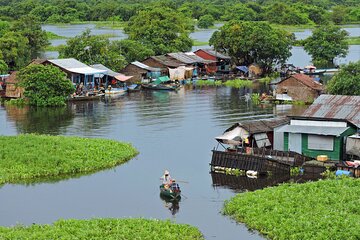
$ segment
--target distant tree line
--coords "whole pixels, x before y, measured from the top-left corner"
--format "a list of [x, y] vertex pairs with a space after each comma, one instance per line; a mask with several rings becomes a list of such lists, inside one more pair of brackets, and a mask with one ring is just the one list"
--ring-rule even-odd
[[[132, 1], [128, 0], [106, 0], [102, 1], [84, 0], [0, 0], [0, 19], [7, 20], [17, 20], [22, 16], [29, 14], [38, 17], [41, 22], [56, 23], [66, 23], [78, 21], [102, 21], [111, 20], [115, 17], [122, 21], [128, 21], [140, 11], [148, 8], [155, 9], [169, 8], [184, 15], [189, 18], [199, 20], [206, 15], [208, 21], [210, 17], [217, 21], [239, 20], [252, 21], [267, 21], [271, 23], [292, 25], [305, 24], [321, 24], [327, 22], [332, 22], [336, 24], [355, 23], [360, 22], [360, 5], [358, 1], [354, 0], [309, 0], [305, 1], [287, 0], [274, 1], [270, 0], [244, 0], [240, 1], [234, 0], [139, 0]], [[203, 20], [202, 22], [200, 27], [204, 26]]]

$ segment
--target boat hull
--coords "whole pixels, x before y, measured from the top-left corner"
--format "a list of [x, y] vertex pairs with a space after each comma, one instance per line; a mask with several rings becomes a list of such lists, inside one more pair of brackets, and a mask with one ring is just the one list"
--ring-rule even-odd
[[99, 95], [89, 96], [74, 96], [69, 98], [68, 100], [71, 101], [86, 101], [99, 100], [105, 95], [103, 94], [97, 94]]
[[181, 197], [181, 191], [175, 192], [174, 192], [169, 189], [165, 189], [164, 185], [160, 185], [160, 196], [164, 198], [173, 199], [178, 199], [178, 201]]
[[171, 91], [175, 91], [178, 90], [179, 86], [175, 85], [173, 86], [159, 85], [145, 84], [141, 84], [142, 88], [146, 89], [155, 90]]

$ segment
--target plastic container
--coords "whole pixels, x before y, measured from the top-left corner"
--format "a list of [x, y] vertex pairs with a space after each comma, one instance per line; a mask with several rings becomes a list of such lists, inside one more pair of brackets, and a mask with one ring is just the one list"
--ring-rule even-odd
[[348, 176], [352, 176], [352, 173], [350, 171], [342, 170], [337, 170], [335, 173], [336, 176], [342, 176], [343, 175]]

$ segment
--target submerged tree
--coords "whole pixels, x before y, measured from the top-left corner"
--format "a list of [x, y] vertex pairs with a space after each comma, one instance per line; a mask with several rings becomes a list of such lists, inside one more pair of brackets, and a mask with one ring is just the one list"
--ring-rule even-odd
[[67, 79], [65, 73], [55, 66], [49, 65], [46, 66], [38, 64], [30, 64], [19, 72], [17, 76], [20, 81], [19, 85], [25, 88], [24, 95], [29, 101], [29, 105], [40, 106], [60, 106], [64, 105], [69, 95], [73, 93], [75, 89], [69, 79]]
[[212, 15], [208, 14], [207, 15], [201, 16], [199, 20], [197, 25], [198, 25], [199, 28], [208, 28], [212, 26], [214, 26], [214, 22], [215, 20]]
[[339, 95], [360, 95], [360, 61], [358, 61], [354, 63], [350, 63], [347, 65], [342, 67], [340, 71], [330, 80], [327, 86], [327, 90], [330, 94]]
[[257, 63], [263, 68], [265, 73], [270, 72], [273, 66], [285, 62], [291, 55], [290, 51], [295, 37], [291, 34], [285, 31], [271, 27], [268, 23], [262, 22], [246, 22], [236, 21], [234, 22], [230, 22], [226, 24], [213, 34], [210, 40], [210, 45], [213, 45], [216, 50], [227, 54], [232, 57], [236, 64], [249, 65], [253, 63]]
[[323, 65], [332, 64], [335, 57], [346, 57], [348, 50], [348, 46], [346, 38], [349, 35], [347, 31], [343, 30], [339, 27], [334, 25], [322, 25], [314, 30], [312, 36], [311, 36], [305, 40], [304, 48], [312, 57], [314, 64]]
[[155, 54], [161, 54], [180, 51], [190, 51], [192, 46], [192, 41], [189, 36], [189, 34], [193, 27], [189, 19], [184, 16], [180, 13], [168, 8], [160, 9], [159, 7], [154, 9], [148, 9], [141, 11], [130, 19], [128, 26], [124, 30], [129, 35], [129, 39], [138, 41], [154, 50]]
[[137, 41], [126, 39], [122, 40], [116, 41], [111, 42], [109, 49], [111, 52], [115, 52], [122, 55], [128, 63], [131, 62], [136, 61], [140, 61], [146, 58], [155, 54], [153, 50]]
[[30, 52], [28, 48], [28, 39], [21, 35], [20, 33], [14, 32], [8, 31], [10, 32], [6, 32], [3, 36], [0, 36], [0, 49], [2, 53], [2, 58], [6, 63], [8, 66], [10, 70], [16, 70], [26, 65], [30, 60]]

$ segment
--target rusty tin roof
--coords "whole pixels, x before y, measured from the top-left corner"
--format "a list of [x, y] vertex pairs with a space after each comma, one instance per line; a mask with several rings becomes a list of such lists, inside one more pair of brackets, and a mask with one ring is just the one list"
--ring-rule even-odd
[[302, 115], [302, 117], [306, 117], [328, 119], [333, 119], [340, 120], [338, 119], [346, 120], [360, 128], [360, 96], [355, 96], [333, 95], [320, 95], [314, 102]]

